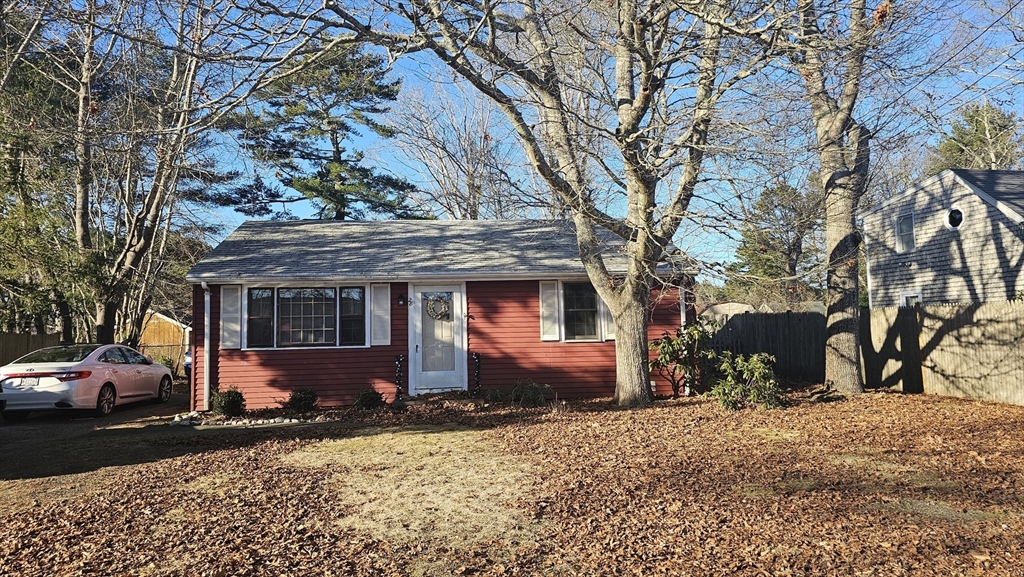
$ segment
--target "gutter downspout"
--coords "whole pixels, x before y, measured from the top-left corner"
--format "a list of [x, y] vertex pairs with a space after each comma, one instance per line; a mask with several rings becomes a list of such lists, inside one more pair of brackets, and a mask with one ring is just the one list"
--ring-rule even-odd
[[209, 286], [207, 282], [203, 281], [201, 285], [204, 292], [204, 336], [203, 359], [203, 404], [202, 411], [210, 411], [210, 364], [211, 354], [210, 350], [211, 342], [211, 294]]

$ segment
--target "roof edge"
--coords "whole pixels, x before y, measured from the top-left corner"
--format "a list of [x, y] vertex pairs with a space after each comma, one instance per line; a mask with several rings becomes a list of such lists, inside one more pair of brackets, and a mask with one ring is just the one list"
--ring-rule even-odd
[[1024, 216], [1019, 213], [1011, 207], [1001, 201], [996, 199], [986, 192], [975, 186], [956, 172], [957, 171], [951, 169], [956, 179], [980, 198], [998, 210], [1005, 216], [1018, 225], [1024, 223]]
[[187, 276], [185, 281], [191, 284], [198, 284], [205, 282], [212, 284], [290, 283], [309, 282], [333, 283], [338, 282], [377, 283], [404, 282], [431, 282], [439, 279], [446, 282], [463, 281], [499, 281], [522, 280], [541, 280], [563, 278], [586, 278], [587, 274], [577, 271], [563, 271], [550, 273], [516, 273], [477, 275], [467, 275], [463, 273], [435, 274], [416, 276], [403, 275], [365, 276], [313, 276], [249, 277]]
[[950, 175], [956, 181], [966, 185], [966, 183], [951, 169], [946, 169], [914, 184], [897, 194], [884, 201], [874, 208], [857, 213], [857, 218], [864, 218], [885, 209], [910, 195], [935, 184]]
[[[342, 276], [264, 277], [241, 277], [187, 276], [186, 280], [189, 284], [198, 285], [204, 282], [217, 285], [234, 284], [250, 284], [261, 283], [272, 284], [317, 283], [337, 283], [348, 282], [372, 284], [398, 282], [421, 283], [438, 281], [447, 282], [470, 282], [511, 281], [516, 280], [523, 281], [561, 279], [590, 279], [585, 272], [575, 271], [563, 271], [547, 273], [517, 273], [474, 275], [466, 275], [462, 273], [436, 274], [417, 276], [376, 276], [346, 277]], [[690, 269], [677, 271], [664, 271], [667, 273], [680, 274], [695, 278], [699, 270]], [[613, 276], [618, 273], [612, 271]]]

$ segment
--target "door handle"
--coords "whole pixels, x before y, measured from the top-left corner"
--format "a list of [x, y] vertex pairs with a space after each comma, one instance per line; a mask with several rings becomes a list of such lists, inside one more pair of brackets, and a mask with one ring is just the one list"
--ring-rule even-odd
[[419, 344], [415, 345], [415, 352], [418, 353], [419, 351], [419, 345], [417, 345]]

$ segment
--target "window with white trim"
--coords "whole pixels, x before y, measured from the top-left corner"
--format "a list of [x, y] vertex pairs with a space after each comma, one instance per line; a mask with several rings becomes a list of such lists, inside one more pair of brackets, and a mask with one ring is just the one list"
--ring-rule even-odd
[[615, 340], [615, 326], [610, 312], [589, 282], [540, 281], [541, 339], [545, 341], [587, 342], [611, 340]]
[[[234, 332], [235, 336], [228, 334], [228, 338], [241, 342], [237, 335], [244, 325], [245, 348], [346, 347], [361, 347], [390, 344], [390, 292], [387, 285], [358, 286], [302, 287], [248, 287], [244, 292], [244, 310], [222, 306], [222, 332]], [[378, 298], [370, 300], [371, 290]], [[375, 327], [371, 329], [371, 318]]]
[[274, 346], [274, 288], [250, 288], [247, 292], [247, 317], [246, 322], [247, 346], [251, 348], [265, 348]]
[[915, 248], [914, 227], [914, 218], [913, 214], [906, 214], [896, 217], [896, 253], [902, 253], [909, 252]]
[[900, 291], [899, 302], [899, 307], [914, 307], [922, 302], [921, 294], [920, 291]]
[[341, 295], [340, 312], [340, 344], [344, 346], [361, 346], [367, 344], [366, 335], [366, 305], [365, 290], [361, 287], [340, 288]]
[[953, 231], [957, 231], [964, 222], [964, 213], [957, 205], [953, 205], [947, 212], [944, 219], [944, 224], [946, 228]]

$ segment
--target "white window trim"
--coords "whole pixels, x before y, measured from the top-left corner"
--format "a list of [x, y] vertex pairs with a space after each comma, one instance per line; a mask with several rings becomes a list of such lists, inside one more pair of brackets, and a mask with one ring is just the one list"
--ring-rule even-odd
[[[893, 222], [895, 237], [895, 250], [897, 254], [905, 254], [913, 252], [917, 250], [916, 229], [916, 216], [913, 211], [908, 212], [902, 212], [897, 214]], [[911, 229], [910, 234], [913, 244], [912, 248], [900, 250], [901, 248], [899, 225], [900, 219], [904, 218], [909, 216], [911, 224]]]
[[[541, 340], [545, 342], [584, 343], [614, 342], [615, 338], [608, 336], [605, 324], [605, 319], [611, 316], [602, 298], [597, 293], [597, 324], [600, 335], [595, 339], [567, 339], [565, 327], [565, 309], [564, 284], [590, 283], [589, 279], [576, 280], [539, 281], [548, 283], [557, 282], [557, 317], [558, 339], [544, 339], [543, 332], [543, 326], [541, 326]], [[542, 321], [540, 312], [543, 308], [543, 303], [539, 301], [538, 319]], [[541, 300], [540, 290], [540, 284], [538, 284], [538, 295]]]
[[[241, 350], [250, 351], [280, 351], [329, 349], [333, 350], [342, 349], [366, 349], [371, 347], [372, 313], [370, 299], [370, 284], [356, 283], [354, 284], [317, 284], [289, 285], [260, 284], [242, 285], [241, 300]], [[339, 345], [293, 346], [278, 346], [277, 339], [278, 309], [278, 289], [297, 289], [314, 288], [332, 288], [336, 290], [335, 315], [337, 320], [336, 333], [336, 343], [340, 336], [340, 309], [341, 303], [340, 292], [341, 288], [364, 288], [364, 303], [365, 345]], [[267, 347], [248, 347], [248, 290], [252, 288], [267, 288], [273, 290], [273, 346]]]
[[[943, 215], [943, 224], [946, 229], [952, 231], [958, 231], [962, 228], [966, 221], [967, 215], [963, 208], [957, 203], [953, 203], [946, 211]], [[949, 222], [950, 215], [954, 210], [959, 211], [962, 219], [960, 225], [953, 227]]]
[[913, 290], [901, 290], [899, 293], [898, 307], [902, 308], [907, 307], [906, 301], [907, 297], [916, 297], [919, 305], [923, 303], [922, 298], [921, 292], [918, 288]]

